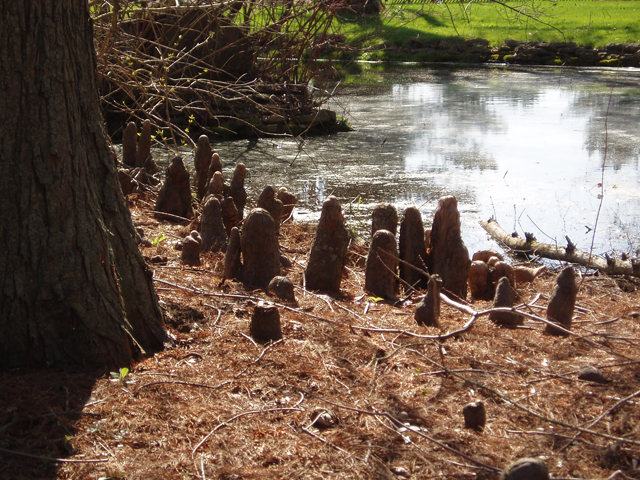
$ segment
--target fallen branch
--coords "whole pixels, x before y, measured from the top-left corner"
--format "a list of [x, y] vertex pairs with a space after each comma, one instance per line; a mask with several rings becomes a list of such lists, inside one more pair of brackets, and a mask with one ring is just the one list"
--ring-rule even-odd
[[640, 262], [636, 260], [627, 261], [614, 259], [607, 256], [606, 258], [577, 250], [567, 237], [568, 244], [566, 248], [560, 246], [542, 243], [537, 241], [533, 237], [523, 238], [515, 237], [505, 231], [494, 218], [487, 221], [480, 221], [482, 227], [499, 242], [516, 252], [527, 253], [551, 259], [568, 262], [599, 270], [606, 274], [640, 276]]

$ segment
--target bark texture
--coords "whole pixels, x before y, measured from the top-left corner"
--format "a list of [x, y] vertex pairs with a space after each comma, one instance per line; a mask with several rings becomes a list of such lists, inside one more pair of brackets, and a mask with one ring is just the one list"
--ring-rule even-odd
[[344, 266], [346, 261], [349, 238], [340, 204], [336, 197], [330, 196], [324, 201], [321, 215], [312, 245], [308, 263], [305, 270], [306, 288], [313, 290], [339, 291]]
[[205, 200], [199, 228], [199, 233], [201, 234], [203, 243], [201, 251], [205, 252], [210, 250], [214, 251], [224, 250], [227, 243], [227, 234], [223, 223], [222, 208], [218, 199], [214, 196], [210, 195]]
[[288, 191], [286, 187], [281, 187], [277, 193], [277, 197], [283, 204], [283, 209], [282, 218], [284, 222], [290, 217], [297, 202], [296, 196], [292, 193]]
[[244, 217], [244, 209], [246, 202], [247, 196], [244, 184], [247, 171], [245, 165], [241, 163], [236, 165], [230, 186], [229, 194], [233, 199], [238, 212], [238, 220], [241, 221]]
[[134, 228], [119, 185], [116, 166], [111, 158], [102, 124], [95, 78], [95, 57], [92, 33], [86, 2], [61, 0], [55, 2], [0, 0], [0, 43], [3, 47], [0, 72], [0, 111], [7, 113], [0, 124], [0, 239], [3, 245], [0, 256], [0, 368], [52, 365], [76, 368], [90, 366], [123, 366], [129, 364], [140, 349], [150, 353], [162, 348], [165, 334], [150, 272], [136, 245]]
[[398, 256], [396, 240], [392, 232], [385, 229], [380, 229], [375, 232], [372, 239], [366, 263], [365, 278], [365, 289], [375, 295], [379, 297], [387, 299], [397, 294], [398, 286], [396, 275], [398, 267]]
[[431, 250], [429, 257], [429, 273], [440, 275], [443, 281], [443, 288], [463, 299], [466, 299], [467, 287], [467, 278], [470, 260], [468, 251], [462, 240], [460, 216], [458, 211], [456, 198], [452, 196], [447, 196], [439, 199], [438, 206], [435, 212], [430, 240]]
[[193, 210], [191, 204], [191, 193], [189, 181], [189, 173], [185, 166], [181, 157], [177, 156], [172, 161], [167, 169], [165, 181], [159, 192], [155, 207], [155, 211], [166, 213], [187, 219], [193, 217]]
[[425, 235], [422, 217], [419, 210], [415, 207], [408, 207], [405, 212], [400, 229], [399, 247], [400, 259], [408, 263], [401, 263], [400, 268], [400, 278], [410, 285], [417, 289], [423, 288], [427, 288], [428, 282], [428, 278], [421, 273], [410, 266], [411, 264], [421, 270], [424, 270], [428, 260], [424, 242], [424, 235]]
[[438, 275], [432, 275], [429, 281], [427, 294], [417, 306], [415, 311], [414, 318], [419, 325], [434, 326], [438, 327], [441, 303], [440, 294], [442, 287], [442, 281]]
[[257, 305], [254, 309], [250, 324], [250, 334], [253, 339], [260, 343], [266, 343], [270, 341], [276, 341], [282, 339], [282, 333], [281, 329], [280, 316], [278, 308], [272, 305]]
[[209, 169], [213, 152], [208, 137], [205, 135], [200, 135], [197, 146], [194, 159], [195, 172], [194, 177], [194, 185], [199, 199], [203, 199], [205, 195], [207, 183], [209, 179]]
[[246, 285], [266, 288], [272, 278], [280, 274], [280, 254], [277, 240], [275, 223], [269, 212], [259, 207], [250, 211], [245, 220], [241, 240], [241, 248], [244, 268], [243, 281]]
[[[498, 282], [493, 303], [493, 308], [512, 308], [514, 305], [514, 292], [511, 284], [508, 278], [503, 276]], [[510, 312], [494, 312], [489, 315], [489, 319], [499, 325], [513, 327], [524, 324], [524, 317], [518, 314]]]
[[[555, 280], [553, 291], [547, 309], [547, 319], [558, 323], [568, 330], [571, 329], [573, 315], [578, 289], [575, 279], [575, 271], [572, 266], [566, 266], [558, 275]], [[547, 324], [544, 332], [556, 335], [564, 336], [568, 334], [557, 328]]]
[[378, 204], [374, 209], [372, 213], [372, 223], [371, 236], [373, 237], [377, 231], [383, 229], [391, 232], [394, 237], [397, 235], [398, 215], [396, 208], [390, 204]]
[[123, 134], [122, 144], [123, 164], [130, 167], [137, 167], [137, 128], [134, 122], [132, 121], [127, 124]]

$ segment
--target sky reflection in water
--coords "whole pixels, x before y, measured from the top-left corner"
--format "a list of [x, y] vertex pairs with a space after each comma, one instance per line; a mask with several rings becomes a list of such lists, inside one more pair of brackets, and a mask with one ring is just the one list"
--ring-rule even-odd
[[[381, 88], [376, 94], [339, 96], [329, 106], [348, 118], [355, 130], [349, 133], [307, 139], [301, 147], [293, 140], [272, 139], [215, 143], [224, 163], [226, 179], [237, 161], [243, 161], [249, 169], [248, 185], [250, 198], [255, 199], [264, 185], [286, 186], [300, 198], [297, 219], [316, 220], [323, 200], [331, 193], [340, 198], [348, 222], [368, 235], [371, 209], [379, 202], [393, 202], [401, 213], [411, 204], [420, 207], [426, 225], [430, 224], [439, 196], [454, 195], [458, 198], [464, 239], [471, 252], [493, 245], [478, 223], [494, 215], [505, 229], [532, 232], [541, 241], [566, 245], [565, 234], [580, 248], [588, 250], [592, 236], [586, 227], [593, 228], [598, 210], [605, 144], [607, 155], [604, 177], [604, 196], [594, 251], [633, 252], [640, 247], [638, 169], [640, 150], [640, 72], [624, 69], [616, 77], [613, 70], [577, 69], [524, 69], [428, 70], [401, 75], [398, 82]], [[605, 120], [608, 125], [608, 137], [605, 142]]]

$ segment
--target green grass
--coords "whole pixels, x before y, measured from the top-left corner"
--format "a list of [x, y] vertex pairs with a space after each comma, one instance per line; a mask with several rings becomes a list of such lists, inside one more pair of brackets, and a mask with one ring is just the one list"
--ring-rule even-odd
[[[640, 1], [535, 1], [524, 2], [506, 2], [511, 9], [492, 3], [434, 4], [398, 4], [386, 3], [387, 8], [380, 17], [342, 17], [338, 29], [347, 35], [348, 42], [370, 50], [378, 50], [384, 45], [391, 47], [402, 47], [419, 46], [420, 42], [432, 40], [446, 40], [455, 41], [476, 38], [487, 40], [490, 46], [500, 45], [508, 38], [521, 41], [574, 42], [579, 45], [598, 47], [611, 42], [622, 43], [640, 43]], [[363, 53], [364, 57], [372, 59], [384, 57], [384, 53]]]

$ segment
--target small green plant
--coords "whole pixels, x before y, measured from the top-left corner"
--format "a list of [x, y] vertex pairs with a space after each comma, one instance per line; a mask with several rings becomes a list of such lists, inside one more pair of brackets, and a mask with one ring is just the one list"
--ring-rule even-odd
[[112, 377], [120, 382], [122, 386], [126, 388], [127, 384], [126, 383], [126, 378], [130, 370], [126, 367], [124, 367], [119, 369], [119, 372], [110, 372], [111, 377]]
[[378, 303], [384, 301], [384, 298], [372, 296], [373, 297], [369, 297], [370, 300], [376, 303]]
[[163, 241], [167, 239], [167, 238], [164, 234], [164, 232], [160, 232], [160, 235], [156, 236], [153, 237], [152, 241], [152, 245], [155, 247], [159, 246]]

